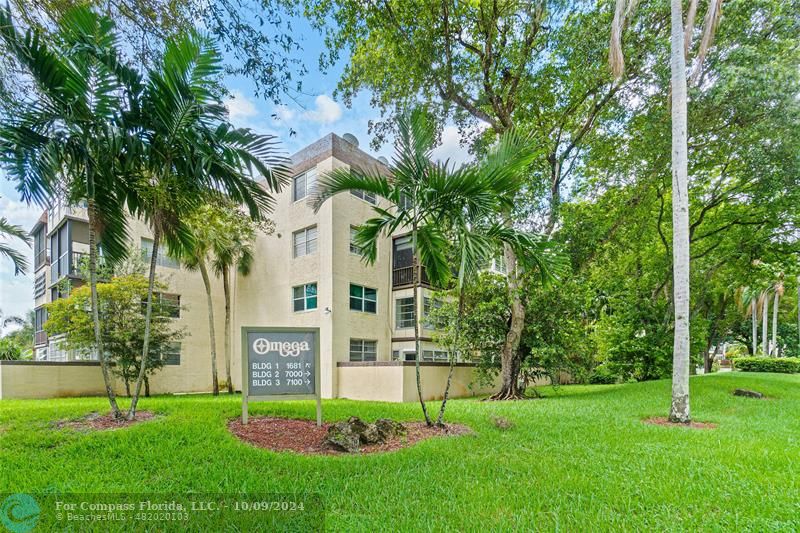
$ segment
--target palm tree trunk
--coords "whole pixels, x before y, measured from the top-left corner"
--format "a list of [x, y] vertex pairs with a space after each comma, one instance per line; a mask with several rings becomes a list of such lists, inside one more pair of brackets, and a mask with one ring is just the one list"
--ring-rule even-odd
[[456, 357], [459, 344], [460, 330], [464, 309], [464, 289], [462, 286], [459, 290], [458, 308], [454, 333], [454, 338], [450, 353], [450, 362], [447, 380], [443, 398], [436, 423], [437, 426], [443, 426], [443, 419], [447, 403], [456, 361]]
[[689, 386], [690, 343], [689, 316], [690, 307], [689, 294], [689, 210], [688, 185], [687, 93], [686, 68], [684, 53], [684, 36], [681, 0], [671, 0], [671, 23], [672, 147], [673, 237], [673, 281], [675, 321], [673, 355], [672, 400], [669, 418], [672, 422], [688, 423], [690, 419]]
[[522, 398], [524, 391], [518, 391], [518, 378], [521, 365], [519, 358], [518, 351], [525, 319], [525, 309], [521, 299], [516, 254], [509, 245], [504, 244], [504, 254], [506, 259], [508, 291], [511, 302], [511, 321], [501, 353], [501, 390], [488, 399], [493, 400], [509, 400]]
[[157, 258], [161, 235], [160, 226], [156, 223], [153, 233], [153, 245], [149, 267], [147, 298], [145, 316], [145, 325], [143, 341], [143, 347], [139, 372], [134, 389], [134, 393], [126, 419], [130, 420], [134, 419], [143, 381], [146, 374], [147, 363], [149, 351], [149, 343], [151, 330], [152, 306], [153, 295]]
[[768, 311], [769, 305], [768, 292], [764, 291], [762, 298], [762, 349], [764, 356], [768, 356]]
[[413, 266], [412, 279], [414, 315], [413, 313], [414, 322], [415, 362], [416, 383], [419, 400], [427, 426], [432, 426], [433, 424], [428, 412], [422, 393], [420, 361], [422, 356], [419, 322], [420, 315], [418, 303], [419, 299], [418, 295], [420, 282], [420, 267], [417, 258], [418, 254], [417, 245], [416, 197], [414, 200], [414, 221], [412, 225], [412, 243], [413, 257], [412, 262]]
[[[99, 305], [97, 289], [97, 274], [96, 209], [95, 201], [92, 194], [89, 194], [88, 203], [89, 233], [89, 278], [91, 298], [92, 317], [95, 339], [95, 344], [107, 395], [111, 409], [111, 413], [114, 418], [121, 418], [122, 415], [116, 401], [116, 395], [113, 389], [109, 369], [109, 365], [103, 347], [99, 314]], [[90, 176], [88, 180], [87, 189], [93, 193], [93, 182]]]
[[231, 323], [231, 303], [229, 266], [225, 265], [222, 270], [225, 305], [225, 326], [224, 341], [226, 377], [228, 393], [232, 395], [234, 391], [232, 383], [231, 368], [231, 333], [230, 329]]
[[757, 353], [758, 337], [757, 313], [757, 309], [756, 300], [751, 301], [752, 327], [752, 354], [754, 357]]
[[216, 340], [212, 297], [210, 280], [204, 258], [199, 259], [199, 267], [205, 288], [207, 300], [209, 327], [210, 347], [212, 370], [212, 389], [215, 396], [219, 394], [219, 389], [217, 365]]
[[772, 330], [772, 344], [770, 348], [770, 355], [777, 355], [777, 332], [778, 320], [779, 298], [779, 292], [780, 291], [776, 290], [774, 296], [773, 307]]
[[798, 340], [798, 352], [800, 352], [800, 274], [798, 274], [797, 279], [797, 305], [798, 309], [797, 314], [797, 318]]

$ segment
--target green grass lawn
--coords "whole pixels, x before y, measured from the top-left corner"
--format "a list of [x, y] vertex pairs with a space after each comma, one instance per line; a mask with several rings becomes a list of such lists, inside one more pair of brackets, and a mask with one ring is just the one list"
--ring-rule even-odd
[[[430, 440], [397, 452], [367, 456], [304, 456], [260, 450], [238, 441], [228, 433], [225, 420], [240, 414], [240, 397], [183, 396], [145, 399], [142, 408], [164, 414], [163, 418], [119, 430], [89, 433], [54, 428], [51, 422], [107, 408], [103, 398], [0, 402], [0, 492], [123, 492], [318, 493], [324, 502], [326, 530], [435, 530], [558, 529], [571, 531], [606, 529], [671, 530], [800, 530], [800, 375], [726, 373], [691, 378], [693, 419], [719, 424], [712, 431], [641, 424], [642, 418], [665, 415], [669, 404], [670, 381], [610, 386], [574, 386], [542, 389], [544, 399], [510, 403], [492, 403], [469, 400], [451, 401], [448, 420], [467, 424], [477, 432], [474, 436]], [[326, 421], [356, 415], [369, 420], [381, 417], [418, 420], [418, 405], [370, 403], [337, 400], [323, 402]], [[252, 403], [253, 414], [313, 418], [312, 402]], [[753, 388], [770, 396], [766, 401], [731, 396], [736, 387]], [[491, 415], [507, 416], [516, 426], [506, 432], [493, 427]]]

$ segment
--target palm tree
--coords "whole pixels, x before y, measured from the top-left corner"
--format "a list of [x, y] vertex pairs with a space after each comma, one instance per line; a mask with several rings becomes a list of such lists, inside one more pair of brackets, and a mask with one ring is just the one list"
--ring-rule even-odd
[[[194, 246], [190, 229], [185, 225], [184, 218], [199, 208], [211, 194], [229, 199], [232, 210], [239, 204], [246, 205], [253, 220], [259, 221], [273, 206], [272, 192], [278, 192], [286, 182], [286, 160], [278, 154], [274, 137], [255, 133], [248, 129], [234, 129], [227, 122], [227, 112], [215, 92], [216, 79], [221, 69], [221, 57], [212, 40], [194, 31], [169, 40], [163, 54], [149, 74], [146, 82], [134, 96], [137, 100], [126, 117], [128, 128], [138, 133], [135, 153], [141, 160], [141, 176], [127, 201], [131, 211], [147, 221], [153, 234], [153, 247], [150, 262], [142, 361], [128, 416], [133, 419], [146, 369], [156, 264], [162, 238], [177, 255]], [[253, 175], [264, 179], [264, 187], [257, 185]]]
[[[457, 302], [457, 310], [452, 344], [449, 353], [449, 371], [436, 425], [442, 426], [459, 346], [460, 330], [464, 315], [465, 291], [469, 283], [477, 277], [479, 270], [506, 247], [510, 248], [524, 267], [538, 269], [543, 283], [549, 283], [563, 268], [564, 264], [561, 257], [551, 253], [545, 236], [518, 231], [498, 219], [500, 214], [509, 212], [513, 204], [514, 195], [520, 189], [523, 172], [530, 163], [533, 151], [528, 141], [510, 131], [502, 136], [497, 145], [482, 162], [455, 170], [443, 185], [454, 193], [436, 221], [446, 232], [451, 242], [455, 276], [454, 286]], [[443, 190], [439, 192], [443, 197], [448, 192]], [[434, 188], [440, 183], [433, 183]]]
[[[0, 242], [0, 254], [10, 259], [14, 265], [14, 276], [26, 274], [28, 266], [27, 261], [23, 255], [6, 243]], [[30, 248], [30, 238], [23, 228], [17, 225], [13, 225], [4, 217], [0, 217], [0, 235], [4, 240], [8, 238], [15, 238], [21, 241]]]
[[[689, 320], [690, 307], [689, 292], [689, 213], [688, 178], [687, 90], [686, 59], [692, 48], [692, 35], [694, 31], [698, 0], [690, 0], [685, 30], [681, 0], [671, 0], [671, 34], [670, 47], [672, 139], [673, 265], [673, 292], [674, 324], [672, 396], [669, 418], [672, 422], [688, 423], [690, 419], [689, 392], [689, 367], [690, 363]], [[622, 76], [624, 68], [624, 56], [622, 50], [622, 35], [638, 0], [617, 0], [611, 34], [609, 61], [613, 75], [617, 78]], [[711, 44], [721, 15], [721, 0], [709, 0], [692, 82], [697, 82], [702, 74], [702, 63]]]
[[212, 378], [212, 391], [215, 396], [219, 394], [219, 382], [217, 364], [217, 356], [216, 333], [212, 293], [211, 279], [209, 273], [209, 265], [212, 261], [213, 250], [221, 250], [230, 247], [229, 243], [225, 242], [229, 237], [225, 228], [224, 219], [225, 211], [208, 202], [187, 218], [186, 223], [192, 233], [193, 247], [181, 249], [180, 259], [187, 269], [200, 271], [206, 294]]
[[116, 417], [120, 416], [101, 337], [97, 293], [98, 240], [102, 243], [104, 258], [113, 263], [126, 254], [126, 220], [124, 210], [125, 169], [120, 164], [123, 142], [120, 124], [125, 88], [122, 77], [129, 72], [120, 61], [112, 21], [84, 7], [70, 9], [58, 24], [56, 37], [50, 41], [37, 30], [21, 35], [14, 26], [9, 7], [0, 13], [0, 36], [6, 53], [16, 61], [30, 79], [35, 92], [29, 101], [21, 102], [0, 124], [0, 161], [10, 179], [16, 182], [24, 200], [46, 207], [52, 194], [62, 194], [69, 203], [85, 198], [88, 204], [89, 232], [89, 277], [96, 348], [112, 413]]
[[757, 318], [759, 303], [759, 292], [749, 287], [739, 287], [736, 291], [735, 297], [737, 305], [745, 316], [751, 316], [752, 328], [752, 354], [755, 356], [757, 352], [758, 342], [758, 323]]
[[361, 168], [337, 169], [319, 179], [315, 196], [312, 200], [315, 210], [319, 210], [324, 202], [335, 194], [346, 191], [361, 191], [371, 193], [386, 200], [391, 205], [389, 209], [377, 206], [373, 207], [376, 217], [369, 219], [359, 227], [355, 237], [356, 244], [361, 247], [364, 260], [371, 265], [377, 259], [377, 244], [381, 236], [391, 235], [400, 228], [410, 228], [413, 254], [412, 273], [416, 382], [418, 397], [426, 424], [433, 425], [422, 396], [420, 371], [421, 349], [419, 321], [419, 293], [421, 285], [421, 268], [425, 269], [428, 280], [434, 286], [444, 287], [450, 275], [444, 251], [446, 240], [441, 228], [432, 222], [447, 198], [433, 195], [431, 184], [435, 182], [446, 183], [449, 174], [446, 164], [438, 164], [431, 161], [431, 153], [435, 143], [435, 125], [425, 110], [418, 109], [399, 117], [395, 152], [388, 173], [378, 168]]
[[225, 318], [224, 351], [227, 389], [230, 395], [234, 392], [231, 373], [231, 306], [232, 302], [231, 291], [231, 273], [234, 268], [243, 276], [248, 276], [254, 260], [254, 248], [257, 229], [266, 230], [266, 223], [258, 224], [239, 210], [236, 205], [229, 205], [218, 212], [221, 216], [219, 231], [223, 233], [219, 238], [212, 240], [212, 263], [215, 273], [222, 278], [225, 307]]
[[[317, 210], [330, 197], [341, 192], [355, 190], [369, 192], [385, 199], [392, 207], [386, 208], [377, 206], [373, 208], [376, 215], [360, 226], [355, 237], [356, 244], [362, 248], [365, 261], [372, 264], [377, 256], [377, 244], [380, 237], [390, 235], [400, 228], [410, 228], [414, 254], [412, 284], [414, 307], [414, 336], [416, 356], [416, 381], [418, 396], [426, 423], [433, 424], [422, 396], [420, 369], [421, 352], [419, 310], [421, 267], [425, 269], [429, 281], [433, 287], [445, 287], [453, 274], [448, 263], [449, 240], [460, 235], [461, 253], [458, 287], [463, 288], [465, 279], [472, 271], [472, 267], [487, 256], [489, 243], [500, 232], [513, 233], [490, 223], [495, 234], [479, 237], [470, 225], [484, 216], [498, 216], [497, 209], [506, 205], [499, 199], [507, 197], [505, 191], [518, 191], [520, 171], [531, 161], [532, 153], [526, 141], [510, 133], [504, 137], [494, 155], [483, 165], [474, 165], [451, 169], [448, 163], [435, 163], [430, 160], [435, 138], [435, 125], [425, 110], [417, 109], [398, 119], [398, 134], [395, 153], [388, 173], [376, 168], [339, 169], [321, 177], [313, 204]], [[438, 418], [440, 424], [444, 412], [445, 400]]]
[[783, 274], [781, 272], [778, 279], [775, 283], [773, 287], [774, 296], [773, 305], [772, 332], [772, 341], [770, 355], [778, 355], [777, 333], [778, 325], [778, 320], [779, 302], [784, 293]]

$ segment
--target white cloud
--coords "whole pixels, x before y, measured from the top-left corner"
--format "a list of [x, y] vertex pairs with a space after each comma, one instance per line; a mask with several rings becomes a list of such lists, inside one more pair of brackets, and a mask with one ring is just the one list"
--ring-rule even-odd
[[473, 157], [468, 151], [467, 146], [461, 146], [461, 142], [462, 136], [456, 126], [445, 126], [442, 132], [441, 139], [441, 144], [433, 150], [432, 155], [434, 160], [441, 161], [449, 160], [449, 163], [457, 167], [464, 163], [471, 161]]
[[276, 106], [273, 115], [276, 120], [283, 123], [287, 124], [295, 118], [296, 114], [294, 110], [283, 104], [279, 104], [281, 105]]
[[254, 102], [248, 98], [240, 91], [234, 90], [230, 96], [225, 101], [225, 105], [228, 110], [231, 122], [248, 119], [260, 114]]
[[[24, 316], [25, 312], [33, 307], [33, 275], [29, 272], [26, 276], [15, 276], [12, 262], [3, 255], [0, 259], [0, 307], [4, 314]], [[0, 216], [7, 218], [10, 223], [21, 226], [26, 232], [31, 229], [38, 219], [41, 213], [40, 209], [29, 206], [22, 202], [12, 200], [6, 197], [0, 197]], [[1, 239], [28, 259], [29, 266], [32, 266], [33, 253], [29, 247], [17, 239]]]
[[339, 104], [326, 95], [323, 94], [316, 97], [315, 102], [315, 109], [307, 111], [303, 114], [304, 118], [322, 124], [330, 124], [339, 120], [342, 115], [342, 110]]

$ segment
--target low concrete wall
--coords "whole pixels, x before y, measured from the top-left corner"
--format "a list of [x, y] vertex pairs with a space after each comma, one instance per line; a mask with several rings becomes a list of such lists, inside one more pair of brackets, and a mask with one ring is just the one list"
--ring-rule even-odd
[[[359, 400], [399, 402], [408, 402], [417, 401], [416, 371], [414, 362], [341, 362], [337, 364], [338, 380], [338, 397]], [[450, 392], [451, 398], [486, 395], [498, 390], [498, 382], [489, 387], [481, 387], [478, 383], [475, 364], [459, 363], [454, 370]], [[422, 362], [420, 366], [423, 399], [428, 400], [437, 400], [442, 398], [446, 384], [449, 367], [448, 363]]]
[[[105, 395], [105, 387], [100, 367], [98, 362], [66, 362], [44, 361], [0, 361], [0, 399], [52, 398], [57, 397], [92, 396]], [[115, 382], [115, 389], [120, 392], [120, 385]]]

